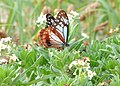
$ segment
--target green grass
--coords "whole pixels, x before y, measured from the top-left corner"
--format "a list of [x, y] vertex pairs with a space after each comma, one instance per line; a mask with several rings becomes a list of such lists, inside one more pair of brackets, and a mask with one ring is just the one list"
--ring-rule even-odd
[[[67, 8], [69, 4], [73, 4], [75, 11], [79, 13], [79, 16], [75, 16], [74, 16], [73, 20], [70, 24], [69, 29], [69, 37], [68, 41], [70, 45], [63, 50], [59, 50], [51, 48], [46, 48], [33, 45], [33, 37], [37, 40], [36, 35], [40, 29], [43, 29], [44, 25], [37, 27], [36, 21], [42, 10], [44, 6], [49, 6], [52, 10], [52, 14], [55, 9], [57, 9], [59, 4], [57, 0], [47, 0], [42, 2], [42, 0], [1, 0], [0, 3], [0, 32], [6, 34], [12, 38], [12, 42], [7, 42], [5, 45], [11, 46], [11, 51], [7, 50], [7, 49], [0, 51], [0, 62], [1, 62], [3, 58], [7, 58], [10, 60], [6, 64], [0, 63], [0, 85], [3, 86], [51, 86], [101, 86], [102, 83], [106, 86], [120, 86], [120, 26], [117, 24], [120, 24], [120, 15], [119, 17], [120, 11], [120, 0], [113, 1], [107, 0], [98, 0], [99, 5], [97, 9], [90, 5], [95, 3], [95, 0], [86, 0], [88, 1], [80, 0], [75, 0], [77, 1], [69, 0], [65, 0], [60, 4], [60, 8], [67, 12]], [[91, 60], [86, 63], [90, 66], [89, 70], [94, 71], [96, 74], [90, 80], [87, 74], [88, 71], [84, 69], [84, 65], [74, 65], [70, 70], [69, 66], [71, 62], [79, 60], [82, 62], [85, 56]], [[11, 57], [14, 53], [18, 58], [15, 62]], [[79, 17], [82, 15], [86, 18], [80, 21]], [[109, 24], [101, 26], [101, 23], [107, 22]], [[83, 33], [87, 34], [88, 38], [87, 38], [82, 35]], [[110, 29], [115, 30], [110, 34]], [[87, 41], [89, 45], [85, 45], [85, 41]], [[89, 8], [89, 12], [85, 10]], [[2, 36], [0, 34], [0, 39]], [[16, 43], [16, 46], [13, 45]], [[91, 10], [93, 13], [91, 14]], [[19, 41], [17, 42], [17, 38]], [[99, 29], [96, 31], [94, 30]], [[29, 44], [27, 45], [24, 44]]]

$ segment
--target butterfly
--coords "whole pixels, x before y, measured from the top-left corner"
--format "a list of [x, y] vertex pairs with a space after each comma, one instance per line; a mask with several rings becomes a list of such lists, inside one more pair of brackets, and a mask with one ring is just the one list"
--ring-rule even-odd
[[57, 15], [57, 16], [55, 19], [51, 14], [47, 13], [49, 14], [46, 14], [46, 27], [39, 32], [39, 34], [40, 44], [45, 46], [47, 48], [65, 48], [63, 47], [68, 46], [68, 39], [69, 25], [69, 20], [67, 14], [64, 10], [61, 10]]

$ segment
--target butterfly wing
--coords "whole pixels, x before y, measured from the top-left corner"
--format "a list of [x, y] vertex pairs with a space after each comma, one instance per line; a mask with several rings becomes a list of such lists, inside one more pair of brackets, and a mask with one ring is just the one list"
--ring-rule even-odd
[[59, 31], [61, 35], [62, 33], [62, 35], [65, 40], [66, 46], [67, 44], [68, 37], [69, 33], [68, 35], [69, 31], [69, 20], [67, 15], [65, 11], [63, 10], [61, 10], [57, 15], [55, 22], [56, 22], [56, 27], [57, 31]]
[[63, 47], [65, 42], [63, 38], [59, 32], [55, 29], [51, 27], [47, 27], [49, 28], [42, 29], [40, 32], [39, 36], [42, 43], [40, 44], [43, 44], [45, 47], [50, 48], [58, 48]]
[[65, 45], [67, 45], [68, 36], [69, 34], [68, 35], [69, 32], [69, 28], [68, 30], [69, 26], [69, 20], [67, 15], [65, 11], [63, 10], [61, 10], [57, 15], [57, 16], [55, 19], [51, 14], [47, 14], [46, 17], [46, 27], [51, 26], [55, 29], [61, 34], [65, 41]]

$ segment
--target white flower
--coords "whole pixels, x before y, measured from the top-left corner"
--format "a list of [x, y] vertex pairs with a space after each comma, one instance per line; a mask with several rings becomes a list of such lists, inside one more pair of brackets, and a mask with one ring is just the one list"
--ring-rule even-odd
[[0, 51], [6, 49], [7, 47], [7, 45], [0, 43]]
[[36, 23], [41, 24], [43, 24], [46, 20], [46, 15], [45, 15], [42, 13], [41, 13], [36, 22]]
[[111, 35], [115, 30], [111, 28], [109, 32]]
[[94, 75], [95, 77], [96, 73], [91, 71], [92, 70], [88, 70], [88, 78], [91, 80]]
[[1, 40], [0, 38], [0, 43], [3, 43], [2, 39], [3, 41], [3, 37]]
[[31, 50], [31, 46], [28, 44], [24, 44], [25, 49], [30, 50]]
[[71, 24], [74, 22], [74, 18], [75, 18], [80, 14], [75, 11], [71, 10], [69, 14], [67, 14], [69, 21]]
[[6, 42], [11, 42], [12, 38], [8, 37], [6, 38], [5, 39]]
[[86, 63], [82, 60], [81, 63], [82, 61], [82, 66], [85, 66]]
[[0, 64], [4, 64], [8, 63], [8, 59], [6, 58], [0, 58]]
[[83, 68], [87, 71], [89, 71], [90, 65], [90, 63], [87, 63]]
[[16, 47], [16, 44], [13, 44], [13, 47]]
[[10, 55], [10, 61], [14, 61], [14, 62], [19, 58], [14, 54], [13, 53], [11, 57]]
[[79, 66], [83, 65], [82, 64], [82, 61], [79, 59], [78, 61], [77, 59], [78, 65]]
[[11, 49], [11, 48], [8, 44], [7, 48], [9, 52]]
[[79, 54], [81, 52], [79, 51], [74, 51], [75, 54]]
[[90, 67], [90, 63], [87, 63], [86, 68], [89, 69]]
[[67, 14], [70, 24], [71, 23], [74, 21], [73, 18], [74, 16], [70, 14]]
[[1, 41], [0, 39], [1, 43], [7, 42], [11, 42], [12, 38], [8, 37], [6, 38], [2, 38]]
[[78, 65], [78, 61], [76, 59], [74, 62], [73, 60], [69, 66], [69, 68], [70, 70], [73, 65]]
[[71, 14], [75, 16], [80, 16], [78, 15], [80, 14], [75, 11], [71, 10], [70, 13]]
[[69, 70], [73, 65], [77, 66], [75, 65], [80, 66], [81, 66], [86, 69], [89, 69], [90, 67], [90, 63], [88, 63], [86, 59], [85, 62], [82, 58], [82, 60], [78, 59], [76, 60], [75, 60], [72, 62], [71, 63], [69, 66]]
[[21, 65], [22, 63], [23, 62], [19, 61], [18, 64]]
[[4, 38], [3, 37], [0, 41], [1, 45], [4, 41]]
[[81, 35], [85, 38], [89, 38], [89, 36], [85, 33], [81, 33]]
[[49, 52], [49, 54], [51, 57], [54, 56], [53, 52]]
[[89, 66], [89, 63], [87, 63], [91, 60], [87, 57], [83, 57], [82, 62], [82, 66]]

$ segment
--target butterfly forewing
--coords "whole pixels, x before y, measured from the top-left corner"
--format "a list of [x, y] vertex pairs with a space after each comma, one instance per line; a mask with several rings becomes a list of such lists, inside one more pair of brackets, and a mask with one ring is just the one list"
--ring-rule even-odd
[[69, 28], [68, 30], [69, 26], [69, 22], [68, 17], [65, 11], [61, 10], [58, 14], [55, 21], [56, 21], [56, 28], [59, 32], [60, 30], [60, 32], [63, 36], [63, 38], [64, 38], [66, 43], [67, 43], [68, 37], [68, 32]]

